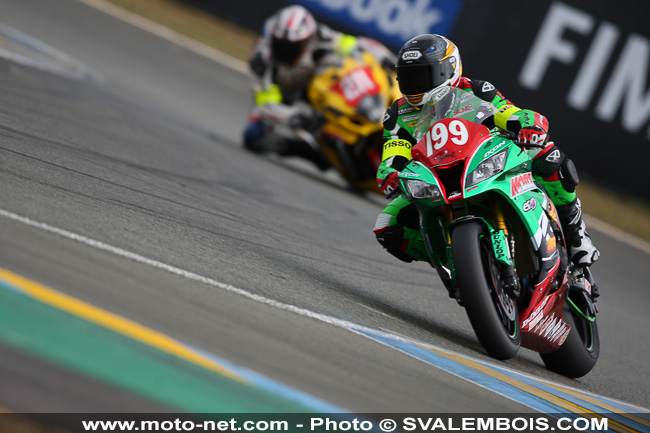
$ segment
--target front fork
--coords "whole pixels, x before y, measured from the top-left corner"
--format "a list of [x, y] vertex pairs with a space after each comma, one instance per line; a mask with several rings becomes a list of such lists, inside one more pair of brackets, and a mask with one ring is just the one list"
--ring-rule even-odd
[[490, 201], [493, 212], [493, 217], [496, 223], [497, 230], [493, 231], [491, 235], [493, 248], [497, 259], [501, 266], [504, 288], [512, 293], [515, 298], [519, 297], [520, 291], [520, 286], [514, 265], [514, 239], [510, 238], [509, 244], [509, 234], [507, 226], [500, 203], [496, 200], [492, 199]]
[[[520, 290], [520, 286], [514, 265], [514, 239], [509, 239], [509, 233], [505, 219], [500, 204], [495, 200], [491, 200], [491, 208], [493, 211], [492, 219], [496, 222], [496, 229], [487, 221], [483, 218], [477, 217], [483, 221], [483, 225], [489, 230], [491, 242], [495, 256], [502, 272], [502, 277], [503, 287], [511, 292], [515, 298], [519, 296]], [[446, 245], [447, 261], [452, 281], [456, 281], [455, 269], [451, 252], [451, 238], [450, 233], [452, 224], [460, 221], [460, 219], [454, 220], [452, 208], [449, 204], [442, 207], [442, 223], [446, 238]], [[462, 220], [468, 219], [463, 217]]]

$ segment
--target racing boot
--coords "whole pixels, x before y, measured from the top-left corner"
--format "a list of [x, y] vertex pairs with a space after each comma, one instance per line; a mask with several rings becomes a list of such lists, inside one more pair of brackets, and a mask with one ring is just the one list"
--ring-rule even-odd
[[581, 205], [579, 198], [575, 198], [575, 200], [565, 205], [561, 205], [556, 207], [567, 245], [569, 256], [574, 265], [581, 267], [592, 265], [599, 257], [600, 253], [593, 244], [589, 236], [586, 231], [586, 226], [582, 218]]

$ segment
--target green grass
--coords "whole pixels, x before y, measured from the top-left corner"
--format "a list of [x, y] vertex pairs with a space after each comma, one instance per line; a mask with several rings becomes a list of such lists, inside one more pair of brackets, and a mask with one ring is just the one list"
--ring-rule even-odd
[[[159, 23], [182, 34], [239, 59], [246, 61], [258, 35], [254, 32], [244, 29], [178, 1], [170, 0], [104, 0]], [[650, 205], [629, 197], [622, 196], [614, 191], [603, 189], [587, 182], [582, 182], [578, 187], [578, 193], [583, 205], [583, 210], [590, 215], [645, 240], [650, 242]]]

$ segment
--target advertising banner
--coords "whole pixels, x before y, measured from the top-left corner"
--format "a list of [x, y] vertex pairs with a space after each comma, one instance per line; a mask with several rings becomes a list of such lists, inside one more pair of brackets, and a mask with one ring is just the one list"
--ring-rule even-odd
[[581, 177], [650, 203], [650, 184], [645, 175], [650, 157], [650, 28], [647, 24], [650, 3], [634, 0], [618, 0], [613, 8], [611, 2], [594, 2], [590, 0], [562, 0], [529, 2], [518, 0], [306, 0], [288, 1], [280, 0], [224, 2], [185, 0], [255, 31], [260, 31], [264, 19], [277, 9], [292, 3], [302, 4], [315, 14], [318, 20], [344, 32], [376, 38], [395, 50], [414, 35], [432, 32], [446, 35], [460, 47], [464, 76], [489, 81], [517, 106], [537, 111], [546, 116], [550, 124], [550, 137], [575, 162]]
[[581, 0], [525, 3], [504, 0], [495, 2], [500, 7], [492, 7], [493, 2], [485, 1], [465, 9], [450, 36], [460, 49], [465, 76], [489, 81], [517, 106], [538, 111], [549, 119], [550, 137], [575, 162], [581, 177], [616, 190], [625, 195], [632, 195], [650, 203], [650, 183], [645, 175], [650, 157], [650, 30], [646, 22], [647, 14], [638, 9], [640, 2], [632, 0], [619, 0], [613, 8], [610, 2], [596, 2]]
[[423, 33], [430, 33], [449, 34], [453, 28], [464, 3], [462, 0], [448, 0], [444, 1], [426, 0], [298, 0], [286, 3], [302, 4], [316, 14], [336, 23], [358, 34], [362, 34], [377, 39], [393, 49], [398, 50], [406, 40]]

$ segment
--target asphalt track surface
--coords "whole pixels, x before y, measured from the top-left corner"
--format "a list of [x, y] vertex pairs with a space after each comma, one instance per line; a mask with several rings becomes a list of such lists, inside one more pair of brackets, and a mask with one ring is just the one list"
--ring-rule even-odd
[[[434, 271], [424, 264], [402, 264], [378, 247], [371, 230], [384, 200], [351, 194], [333, 172], [324, 176], [305, 163], [264, 159], [241, 150], [239, 140], [250, 104], [246, 75], [74, 0], [14, 0], [0, 2], [0, 22], [66, 54], [55, 62], [41, 59], [39, 68], [0, 58], [0, 267], [133, 321], [333, 405], [355, 412], [457, 412], [506, 413], [531, 412], [530, 406], [418, 359], [349, 329], [354, 326], [386, 332], [468, 358], [644, 408], [650, 407], [650, 330], [649, 254], [598, 230], [591, 233], [603, 254], [594, 271], [602, 290], [599, 318], [601, 356], [594, 370], [583, 379], [570, 380], [546, 371], [537, 354], [524, 349], [508, 363], [491, 360], [480, 347], [463, 310], [448, 298]], [[0, 344], [0, 406], [23, 412], [159, 411], [171, 408], [4, 344]], [[52, 232], [52, 227], [151, 261], [141, 261]], [[185, 273], [172, 273], [160, 263]]]

